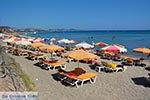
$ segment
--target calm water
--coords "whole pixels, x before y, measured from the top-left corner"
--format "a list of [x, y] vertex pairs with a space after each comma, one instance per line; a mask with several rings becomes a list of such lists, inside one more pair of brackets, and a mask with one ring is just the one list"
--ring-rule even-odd
[[[35, 34], [31, 33], [30, 33], [25, 34], [28, 36], [37, 37], [48, 38], [52, 38], [52, 37], [60, 39], [62, 38], [66, 38], [75, 40], [79, 43], [83, 41], [85, 41], [89, 43], [92, 43], [93, 40], [95, 43], [100, 41], [105, 42], [109, 44], [117, 43], [122, 45], [127, 46], [125, 47], [129, 50], [128, 51], [126, 54], [138, 56], [141, 56], [141, 54], [132, 52], [133, 48], [140, 47], [144, 47], [142, 46], [149, 47], [150, 49], [150, 31], [138, 31], [132, 32], [134, 31], [130, 32], [93, 32], [95, 31], [91, 32], [92, 31], [88, 32], [49, 32], [41, 33], [39, 32]], [[95, 49], [100, 49], [100, 47], [96, 47]], [[48, 41], [47, 42], [48, 44]]]

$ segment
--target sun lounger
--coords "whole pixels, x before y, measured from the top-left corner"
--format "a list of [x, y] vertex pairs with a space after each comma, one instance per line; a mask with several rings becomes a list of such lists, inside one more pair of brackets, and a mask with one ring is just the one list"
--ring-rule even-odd
[[43, 65], [47, 65], [48, 69], [56, 70], [55, 69], [57, 68], [55, 67], [60, 67], [61, 69], [65, 69], [66, 67], [67, 62], [61, 61], [59, 60], [55, 62], [47, 61], [49, 60], [45, 60], [41, 62], [43, 62]]
[[121, 61], [122, 59], [121, 54], [115, 54], [112, 59], [115, 61]]
[[[64, 81], [63, 82], [70, 84], [72, 86], [76, 86], [78, 89], [79, 87], [80, 82], [82, 87], [86, 80], [87, 81], [88, 81], [93, 84], [94, 83], [95, 83], [97, 75], [95, 73], [89, 72], [87, 74], [85, 70], [84, 72], [84, 70], [80, 68], [76, 68], [76, 69], [72, 71], [68, 71], [62, 70], [63, 69], [58, 70], [58, 73], [67, 77], [68, 78], [64, 78], [64, 77], [60, 79]], [[79, 73], [75, 73], [76, 71], [80, 71], [80, 75]]]
[[125, 65], [132, 66], [134, 65], [133, 60], [132, 58], [126, 58], [125, 61], [124, 60], [121, 64]]
[[81, 80], [81, 85], [82, 87], [85, 81], [90, 81], [91, 85], [92, 84], [96, 82], [97, 75], [95, 73], [89, 72], [90, 73], [86, 73], [78, 76], [77, 78], [80, 82]]
[[133, 65], [138, 66], [140, 66], [145, 67], [146, 65], [146, 64], [141, 62], [140, 60], [133, 60]]
[[53, 69], [51, 70], [55, 70], [56, 67], [60, 67], [61, 69], [65, 69], [66, 67], [67, 62], [61, 61], [59, 60], [55, 62], [50, 64], [52, 66], [49, 66]]
[[28, 51], [25, 51], [21, 49], [16, 49], [13, 54], [19, 56], [27, 56], [28, 55]]
[[150, 72], [149, 75], [148, 73], [149, 77], [145, 77], [146, 82], [147, 83], [145, 84], [150, 86]]
[[43, 54], [31, 53], [30, 51], [28, 54], [28, 58], [32, 60], [36, 60], [47, 57], [47, 55]]
[[101, 65], [100, 66], [96, 66], [95, 69], [97, 72], [100, 72], [105, 69], [105, 66]]
[[125, 69], [126, 68], [122, 65], [121, 65], [110, 63], [103, 61], [102, 60], [102, 65], [105, 66], [105, 70], [111, 72], [115, 72], [124, 71]]
[[10, 46], [7, 50], [9, 54], [10, 53], [13, 54], [16, 49], [17, 48], [11, 47]]

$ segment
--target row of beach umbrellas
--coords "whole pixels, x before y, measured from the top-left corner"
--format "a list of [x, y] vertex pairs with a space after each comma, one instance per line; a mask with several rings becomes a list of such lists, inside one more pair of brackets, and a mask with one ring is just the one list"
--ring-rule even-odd
[[[90, 48], [94, 48], [94, 46], [104, 46], [104, 47], [100, 49], [107, 51], [108, 52], [127, 52], [127, 50], [124, 46], [117, 44], [109, 45], [106, 43], [102, 42], [98, 42], [93, 45], [90, 44], [86, 42], [83, 42], [76, 44], [75, 47], [80, 48], [86, 48], [84, 49]], [[13, 43], [20, 45], [18, 44], [25, 45], [29, 45], [33, 43], [39, 42], [43, 42], [43, 39], [41, 38], [29, 38], [15, 37], [11, 36], [10, 38], [4, 40], [4, 42], [15, 42]], [[66, 39], [65, 38], [57, 41], [59, 44], [64, 44], [77, 43], [75, 42], [77, 41], [73, 40]], [[50, 39], [51, 43], [52, 45], [53, 43], [53, 41], [57, 40], [55, 39], [57, 38], [52, 38]]]

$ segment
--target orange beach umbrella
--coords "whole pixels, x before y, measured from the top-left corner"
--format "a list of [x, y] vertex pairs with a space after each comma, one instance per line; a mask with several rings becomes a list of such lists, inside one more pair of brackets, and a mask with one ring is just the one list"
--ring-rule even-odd
[[56, 40], [56, 38], [51, 38], [50, 41], [52, 41]]
[[95, 55], [91, 53], [89, 53], [83, 50], [75, 50], [71, 52], [68, 56], [77, 60], [82, 60], [87, 58], [91, 58], [92, 59], [97, 58], [97, 55]]
[[150, 54], [150, 49], [145, 47], [140, 47], [142, 48], [137, 48], [133, 49], [133, 52], [143, 53], [148, 54]]
[[46, 45], [46, 44], [39, 42], [35, 42], [37, 43], [33, 43], [28, 46], [30, 46], [34, 48]]
[[89, 53], [83, 50], [75, 50], [71, 52], [68, 56], [77, 60], [78, 60], [78, 68], [79, 66], [79, 60], [87, 59], [88, 58], [93, 59], [97, 58], [97, 56], [91, 53]]
[[58, 50], [64, 50], [64, 48], [60, 46], [54, 44], [50, 44], [47, 49], [50, 53], [51, 52]]

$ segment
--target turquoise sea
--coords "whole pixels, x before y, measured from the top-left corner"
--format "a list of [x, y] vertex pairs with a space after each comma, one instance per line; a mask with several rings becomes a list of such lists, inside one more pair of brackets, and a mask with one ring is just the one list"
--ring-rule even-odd
[[[133, 49], [139, 47], [146, 47], [150, 48], [150, 31], [82, 31], [80, 32], [37, 32], [36, 34], [32, 33], [27, 33], [26, 36], [38, 37], [45, 38], [54, 38], [52, 37], [59, 39], [63, 38], [67, 38], [72, 40], [72, 39], [77, 41], [77, 43], [79, 43], [83, 41], [85, 41], [91, 44], [93, 40], [94, 43], [101, 41], [106, 43], [109, 44], [117, 43], [123, 45], [127, 48], [128, 52], [126, 54], [130, 55], [141, 56], [147, 56], [139, 53], [132, 52]], [[96, 47], [95, 49], [100, 49], [100, 47]], [[50, 41], [46, 41], [47, 44]]]

